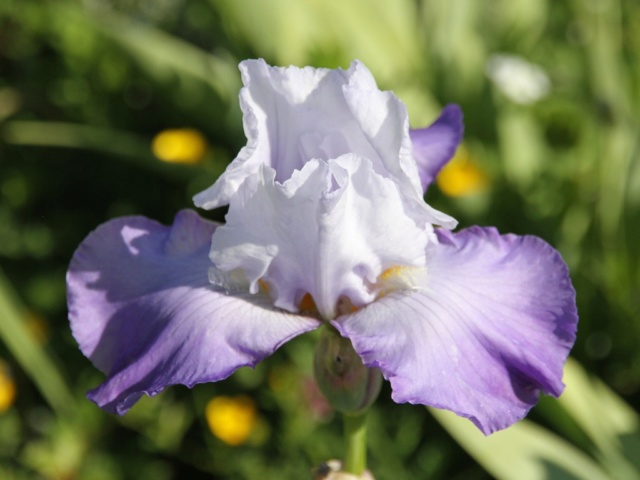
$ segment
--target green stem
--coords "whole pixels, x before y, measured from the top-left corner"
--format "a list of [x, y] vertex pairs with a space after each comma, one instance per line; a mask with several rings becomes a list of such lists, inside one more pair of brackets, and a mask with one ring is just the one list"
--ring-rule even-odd
[[366, 412], [355, 414], [343, 414], [344, 424], [344, 433], [346, 445], [346, 449], [342, 471], [359, 476], [363, 474], [366, 468]]

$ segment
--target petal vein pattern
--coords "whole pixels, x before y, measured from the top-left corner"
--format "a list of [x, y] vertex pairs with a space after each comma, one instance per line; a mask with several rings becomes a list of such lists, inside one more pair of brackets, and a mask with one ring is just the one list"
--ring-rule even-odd
[[437, 229], [438, 243], [429, 244], [427, 256], [428, 274], [418, 292], [393, 292], [352, 315], [340, 317], [333, 322], [342, 334], [350, 339], [367, 365], [379, 367], [391, 383], [394, 401], [424, 404], [451, 410], [470, 419], [486, 434], [505, 428], [523, 417], [537, 401], [540, 392], [558, 396], [563, 391], [562, 368], [575, 339], [577, 320], [574, 291], [570, 283], [566, 266], [556, 251], [536, 237], [500, 236], [495, 230], [474, 227], [455, 234]]
[[312, 160], [283, 184], [276, 181], [274, 169], [263, 167], [260, 175], [246, 180], [231, 205], [225, 225], [217, 229], [212, 240], [211, 258], [215, 266], [211, 279], [215, 281], [221, 278], [220, 272], [233, 272], [240, 268], [246, 273], [250, 292], [259, 292], [260, 281], [267, 285], [277, 307], [294, 312], [298, 312], [300, 303], [307, 292], [313, 299], [322, 318], [329, 319], [336, 317], [338, 303], [345, 298], [355, 307], [366, 305], [375, 299], [378, 294], [376, 283], [383, 271], [398, 266], [425, 267], [425, 247], [433, 236], [431, 225], [423, 228], [406, 215], [400, 191], [394, 182], [376, 173], [370, 161], [353, 155], [344, 155], [332, 161]]
[[267, 296], [244, 293], [228, 295], [214, 289], [207, 278], [208, 255], [211, 237], [217, 225], [201, 219], [191, 210], [177, 214], [173, 227], [166, 227], [143, 217], [125, 217], [108, 222], [89, 235], [74, 254], [67, 277], [69, 313], [73, 333], [82, 351], [108, 378], [102, 385], [89, 393], [89, 398], [108, 411], [122, 415], [144, 394], [155, 395], [169, 385], [182, 384], [190, 387], [198, 383], [221, 380], [241, 366], [254, 365], [292, 337], [316, 328], [320, 323], [315, 319], [276, 310]]

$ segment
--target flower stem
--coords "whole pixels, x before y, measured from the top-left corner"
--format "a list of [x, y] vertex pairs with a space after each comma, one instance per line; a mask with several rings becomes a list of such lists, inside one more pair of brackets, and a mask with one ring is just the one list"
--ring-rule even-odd
[[343, 414], [344, 426], [344, 432], [346, 448], [342, 471], [359, 476], [363, 474], [366, 468], [366, 412], [355, 414]]

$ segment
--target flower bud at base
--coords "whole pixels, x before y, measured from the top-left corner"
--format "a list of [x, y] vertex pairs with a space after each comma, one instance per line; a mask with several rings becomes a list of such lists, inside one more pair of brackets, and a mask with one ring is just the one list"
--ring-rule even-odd
[[341, 413], [354, 414], [364, 411], [373, 403], [379, 394], [382, 383], [382, 377], [378, 369], [366, 367], [354, 349], [349, 339], [340, 336], [338, 332], [329, 327], [324, 330], [316, 348], [314, 359], [314, 374], [319, 387], [333, 408]]
[[367, 470], [362, 475], [358, 475], [342, 472], [342, 462], [335, 460], [330, 460], [317, 467], [312, 473], [313, 480], [375, 480], [371, 473]]

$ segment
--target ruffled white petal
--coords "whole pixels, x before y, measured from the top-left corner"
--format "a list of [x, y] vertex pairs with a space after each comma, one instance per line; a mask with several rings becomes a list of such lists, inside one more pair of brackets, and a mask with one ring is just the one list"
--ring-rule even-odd
[[402, 190], [407, 212], [418, 222], [435, 223], [452, 229], [457, 223], [450, 217], [432, 209], [423, 202], [419, 173], [413, 158], [406, 107], [392, 92], [379, 91], [372, 75], [362, 63], [355, 60], [347, 71], [289, 67], [270, 67], [262, 60], [247, 60], [240, 64], [244, 86], [240, 94], [247, 144], [223, 174], [211, 187], [195, 196], [194, 201], [197, 206], [208, 209], [214, 208], [230, 203], [244, 181], [259, 171], [261, 164], [274, 168], [276, 181], [283, 183], [312, 159], [327, 160], [351, 153], [370, 160], [376, 173], [395, 181]]
[[371, 303], [379, 293], [378, 279], [384, 271], [396, 266], [421, 267], [425, 262], [425, 248], [433, 229], [418, 225], [406, 214], [401, 193], [393, 181], [375, 172], [371, 162], [355, 155], [345, 155], [329, 162], [318, 160], [310, 161], [283, 184], [277, 183], [273, 169], [264, 166], [259, 175], [247, 179], [238, 192], [227, 216], [227, 224], [216, 230], [212, 242], [211, 258], [216, 267], [211, 277], [225, 283], [219, 272], [245, 271], [250, 291], [257, 292], [261, 284], [269, 289], [276, 306], [294, 312], [299, 310], [300, 302], [307, 293], [311, 295], [320, 314], [325, 318], [335, 318], [339, 302], [345, 298], [356, 307]]

